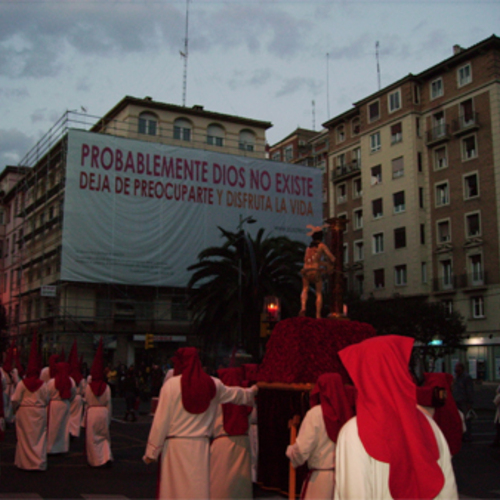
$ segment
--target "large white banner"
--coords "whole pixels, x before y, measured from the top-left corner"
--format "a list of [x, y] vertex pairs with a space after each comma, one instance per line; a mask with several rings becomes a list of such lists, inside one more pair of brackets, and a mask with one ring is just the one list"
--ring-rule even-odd
[[307, 241], [307, 224], [321, 225], [322, 221], [321, 170], [264, 160], [134, 140], [76, 130], [69, 130], [63, 230], [61, 279], [68, 281], [185, 287], [190, 277], [187, 267], [197, 262], [197, 255], [208, 246], [220, 246], [223, 242], [218, 226], [234, 232], [242, 219], [251, 216], [258, 222], [243, 228], [253, 234], [262, 226], [268, 236], [284, 235], [294, 240]]

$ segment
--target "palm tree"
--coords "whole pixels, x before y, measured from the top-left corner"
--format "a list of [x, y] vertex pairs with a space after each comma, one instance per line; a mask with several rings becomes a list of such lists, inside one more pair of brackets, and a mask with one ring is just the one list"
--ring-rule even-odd
[[240, 346], [246, 348], [253, 356], [258, 356], [259, 345], [260, 317], [265, 296], [274, 295], [279, 297], [282, 305], [282, 317], [292, 316], [299, 310], [301, 283], [300, 275], [305, 245], [283, 236], [264, 238], [264, 229], [259, 229], [255, 238], [241, 229], [240, 222], [240, 231], [232, 232], [218, 227], [226, 241], [219, 247], [209, 247], [198, 255], [199, 262], [191, 266], [187, 269], [194, 272], [188, 285], [190, 292], [190, 307], [193, 312], [196, 333], [202, 337], [204, 342], [205, 352], [215, 354], [220, 347]]

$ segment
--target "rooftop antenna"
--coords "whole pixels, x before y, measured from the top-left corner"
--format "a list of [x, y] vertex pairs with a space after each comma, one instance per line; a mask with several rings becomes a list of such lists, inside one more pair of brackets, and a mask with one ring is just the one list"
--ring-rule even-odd
[[180, 51], [180, 55], [184, 58], [183, 82], [183, 93], [182, 104], [185, 108], [186, 102], [187, 78], [188, 49], [188, 22], [189, 4], [189, 0], [186, 0], [186, 11], [185, 28], [184, 51]]
[[376, 46], [375, 44], [376, 52], [377, 71], [378, 83], [378, 90], [382, 89], [381, 88], [381, 78], [380, 74], [379, 55], [379, 41], [376, 41]]
[[312, 100], [312, 127], [314, 131], [316, 129], [315, 120], [315, 100]]
[[331, 118], [330, 117], [330, 112], [329, 93], [329, 53], [327, 53], [326, 56], [326, 68], [327, 72], [326, 77], [326, 82], [327, 86], [326, 90], [327, 98], [327, 119]]

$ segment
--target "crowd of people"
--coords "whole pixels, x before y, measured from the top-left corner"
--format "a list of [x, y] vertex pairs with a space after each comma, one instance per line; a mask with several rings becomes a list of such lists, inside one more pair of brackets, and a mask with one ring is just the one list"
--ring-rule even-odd
[[[72, 439], [79, 438], [81, 429], [85, 428], [86, 458], [92, 467], [108, 466], [113, 460], [109, 430], [112, 397], [123, 397], [127, 400], [125, 419], [136, 419], [136, 405], [142, 391], [159, 398], [143, 458], [146, 464], [158, 462], [158, 498], [251, 498], [258, 457], [258, 445], [255, 430], [257, 423], [258, 365], [220, 368], [215, 376], [208, 375], [202, 366], [196, 348], [179, 348], [173, 359], [173, 368], [166, 373], [158, 366], [105, 367], [101, 338], [89, 375], [85, 374], [75, 341], [67, 362], [59, 355], [52, 355], [47, 366], [42, 371], [34, 333], [27, 370], [22, 374], [14, 365], [14, 349], [8, 351], [1, 370], [3, 395], [0, 413], [7, 423], [15, 424], [17, 440], [15, 466], [27, 470], [46, 470], [48, 455], [69, 452]], [[463, 436], [467, 437], [463, 412], [470, 410], [470, 384], [461, 364], [457, 364], [454, 384], [457, 403], [452, 396], [452, 380], [445, 374], [428, 374], [421, 378], [410, 369], [413, 338], [389, 335], [369, 339], [344, 349], [338, 354], [353, 383], [347, 386], [338, 373], [326, 373], [320, 376], [310, 395], [310, 409], [303, 417], [296, 440], [284, 452], [294, 468], [306, 463], [310, 472], [303, 482], [301, 498], [377, 499], [458, 499], [451, 458], [460, 448]], [[466, 393], [466, 404], [462, 408], [459, 396]]]

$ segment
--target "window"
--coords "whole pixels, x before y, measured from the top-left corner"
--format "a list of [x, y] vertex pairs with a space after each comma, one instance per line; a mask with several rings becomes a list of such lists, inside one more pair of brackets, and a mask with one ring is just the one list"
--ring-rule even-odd
[[270, 158], [274, 161], [281, 161], [281, 152], [279, 151], [277, 151], [272, 154], [272, 158]]
[[345, 228], [344, 233], [347, 233], [348, 231], [348, 225], [347, 214], [345, 213], [338, 214], [338, 219], [342, 219], [345, 220]]
[[375, 219], [379, 218], [383, 216], [383, 198], [379, 198], [372, 201], [372, 210], [373, 218]]
[[336, 157], [336, 164], [338, 169], [345, 169], [346, 163], [345, 154], [341, 154]]
[[394, 229], [394, 247], [395, 249], [404, 248], [406, 247], [406, 228], [404, 227], [400, 227], [402, 228], [398, 228]]
[[467, 199], [474, 198], [479, 196], [478, 179], [478, 173], [468, 174], [464, 175], [464, 198]]
[[246, 151], [255, 151], [255, 141], [256, 143], [255, 134], [250, 130], [242, 130], [239, 134], [239, 149]]
[[212, 124], [207, 127], [207, 144], [220, 147], [224, 146], [224, 140], [225, 134], [224, 129], [220, 126], [216, 124]]
[[407, 285], [407, 266], [405, 265], [397, 265], [399, 266], [395, 266], [395, 285], [398, 286], [402, 286]]
[[400, 213], [405, 211], [405, 191], [400, 191], [393, 194], [394, 212], [395, 213]]
[[437, 221], [437, 237], [438, 243], [445, 243], [451, 241], [451, 232], [450, 221], [448, 220]]
[[362, 261], [364, 258], [364, 246], [363, 241], [355, 241], [354, 244], [354, 261]]
[[345, 243], [343, 245], [343, 263], [345, 264], [349, 262], [349, 258], [348, 245], [349, 244]]
[[293, 145], [289, 145], [284, 148], [284, 161], [287, 162], [291, 162], [293, 159], [294, 154], [293, 153]]
[[155, 135], [157, 134], [157, 125], [158, 121], [156, 116], [151, 113], [140, 113], [138, 121], [138, 131], [140, 134]]
[[434, 99], [443, 96], [444, 93], [443, 82], [442, 78], [435, 79], [437, 80], [432, 81], [430, 85], [431, 99]]
[[354, 229], [361, 229], [363, 226], [363, 213], [362, 209], [356, 209], [358, 210], [354, 210], [353, 215], [354, 213]]
[[174, 121], [174, 139], [186, 141], [191, 141], [192, 125], [187, 119], [179, 118]]
[[445, 146], [437, 148], [434, 151], [434, 169], [437, 170], [442, 169], [447, 167], [447, 151]]
[[481, 232], [480, 221], [480, 212], [475, 212], [477, 213], [465, 214], [466, 228], [466, 234], [467, 238], [480, 236]]
[[361, 166], [361, 148], [356, 148], [352, 150], [351, 155], [351, 159], [353, 166], [353, 168], [358, 168], [358, 170]]
[[392, 178], [395, 179], [404, 176], [404, 157], [399, 157], [392, 160]]
[[374, 234], [372, 238], [373, 242], [373, 254], [378, 254], [383, 252], [384, 250], [384, 237], [383, 233], [376, 233], [378, 234]]
[[423, 187], [419, 187], [419, 208], [424, 208], [424, 189]]
[[378, 269], [374, 270], [374, 285], [376, 289], [384, 288], [385, 286], [385, 282], [384, 269]]
[[474, 124], [475, 118], [472, 99], [467, 100], [460, 103], [459, 116], [459, 122], [460, 128], [467, 127]]
[[442, 304], [446, 314], [449, 316], [450, 315], [453, 313], [453, 300], [451, 299], [444, 299], [446, 300], [442, 300], [441, 303]]
[[376, 185], [381, 183], [382, 181], [382, 169], [381, 165], [377, 165], [371, 168], [371, 186]]
[[394, 144], [402, 141], [402, 123], [400, 122], [391, 126], [391, 144]]
[[425, 262], [421, 262], [421, 282], [422, 284], [426, 284], [428, 280], [427, 271], [427, 263]]
[[347, 200], [347, 187], [345, 183], [337, 186], [337, 202], [338, 204], [345, 203]]
[[472, 82], [472, 73], [471, 64], [469, 63], [459, 68], [458, 67], [457, 73], [458, 87], [461, 87], [468, 84]]
[[337, 129], [337, 143], [340, 143], [345, 141], [345, 130], [344, 125], [340, 125]]
[[362, 195], [363, 194], [362, 189], [362, 183], [361, 178], [358, 178], [353, 180], [353, 197], [356, 198], [360, 198]]
[[453, 288], [453, 279], [452, 264], [451, 260], [447, 259], [440, 262], [441, 266], [441, 272], [443, 288]]
[[450, 201], [449, 198], [449, 186], [447, 181], [436, 185], [436, 206], [439, 206], [448, 205]]
[[472, 297], [471, 300], [472, 318], [483, 318], [485, 317], [484, 310], [484, 300], [483, 296], [479, 296], [475, 297]]
[[379, 102], [378, 100], [368, 105], [368, 111], [369, 121], [370, 123], [379, 119], [380, 117], [380, 109]]
[[401, 107], [401, 93], [400, 89], [396, 90], [396, 91], [389, 93], [388, 100], [389, 112], [391, 113], [400, 109]]
[[360, 121], [359, 117], [357, 117], [353, 119], [351, 125], [352, 131], [352, 135], [358, 135], [360, 132]]
[[420, 242], [421, 244], [425, 244], [426, 239], [425, 236], [425, 224], [421, 223], [423, 224], [420, 224]]
[[476, 138], [473, 134], [472, 136], [467, 137], [462, 140], [462, 156], [463, 160], [468, 160], [477, 157]]
[[445, 136], [447, 132], [446, 124], [445, 119], [444, 112], [440, 111], [440, 112], [434, 114], [432, 118], [433, 126], [432, 134], [432, 138], [435, 139]]
[[370, 144], [371, 152], [375, 152], [380, 150], [381, 148], [381, 139], [380, 132], [376, 132], [370, 136]]
[[420, 87], [416, 84], [414, 84], [413, 87], [413, 103], [416, 104], [420, 104]]
[[480, 285], [484, 284], [483, 276], [482, 255], [480, 254], [477, 254], [469, 256], [469, 263], [471, 283], [474, 286]]

